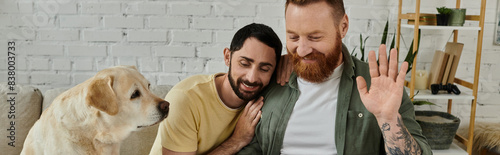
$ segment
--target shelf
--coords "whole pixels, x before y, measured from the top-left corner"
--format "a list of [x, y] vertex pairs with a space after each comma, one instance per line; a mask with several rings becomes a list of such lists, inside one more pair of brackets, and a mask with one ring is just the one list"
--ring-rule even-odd
[[454, 142], [450, 145], [450, 148], [446, 150], [432, 150], [433, 154], [436, 155], [468, 155], [468, 154], [465, 150], [461, 148]]
[[[420, 100], [431, 99], [456, 99], [469, 100], [473, 100], [474, 98], [474, 96], [470, 94], [462, 92], [458, 95], [454, 94], [455, 93], [448, 94], [447, 91], [443, 90], [441, 91], [437, 94], [436, 95], [432, 94], [430, 90], [426, 89], [426, 90], [415, 90], [415, 95], [418, 91], [418, 94], [414, 96], [414, 99]], [[408, 87], [405, 87], [405, 88], [408, 93], [410, 92]]]
[[[477, 31], [481, 30], [481, 27], [477, 27], [463, 26], [435, 26], [423, 25], [419, 25], [419, 29], [437, 30], [473, 30]], [[401, 24], [401, 27], [404, 28], [409, 28], [413, 29], [414, 27], [414, 25], [405, 24]]]
[[[440, 94], [433, 95], [430, 90], [420, 90], [418, 94], [414, 95], [418, 90], [411, 90], [405, 86], [406, 91], [412, 94], [413, 98], [420, 100], [433, 99], [448, 100], [448, 112], [451, 112], [451, 105], [454, 99], [471, 100], [470, 118], [469, 122], [470, 126], [468, 131], [471, 135], [464, 142], [471, 142], [462, 146], [460, 142], [452, 144], [449, 150], [432, 150], [433, 154], [438, 155], [471, 155], [472, 149], [472, 142], [474, 138], [473, 133], [477, 102], [477, 96], [479, 81], [479, 72], [481, 65], [481, 56], [484, 32], [484, 23], [486, 12], [486, 0], [480, 0], [481, 4], [481, 7], [479, 15], [466, 15], [465, 20], [478, 21], [478, 25], [468, 24], [464, 26], [445, 26], [423, 25], [419, 25], [417, 30], [415, 25], [410, 25], [401, 20], [420, 20], [420, 17], [416, 16], [417, 12], [419, 14], [421, 10], [421, 0], [417, 0], [410, 5], [415, 7], [415, 13], [413, 14], [408, 13], [404, 14], [402, 13], [403, 7], [403, 1], [399, 0], [398, 11], [398, 22], [396, 36], [396, 49], [400, 49], [401, 33], [401, 28], [408, 28], [414, 30], [413, 41], [419, 40], [419, 30], [423, 29], [428, 30], [454, 30], [477, 31], [477, 32], [476, 60], [474, 70], [474, 78], [473, 82], [467, 82], [456, 78], [453, 82], [461, 85], [470, 89], [472, 92], [466, 90], [467, 94], [462, 91], [461, 95], [449, 94], [445, 91], [440, 91]], [[453, 42], [458, 42], [459, 33], [453, 33]], [[461, 8], [461, 0], [455, 0], [456, 2], [455, 8]], [[408, 84], [405, 83], [406, 86], [415, 84], [415, 75], [411, 75], [414, 79]], [[413, 66], [417, 66], [416, 56], [413, 60]], [[429, 9], [433, 9], [432, 7], [424, 6]], [[416, 74], [413, 70], [411, 74]], [[413, 48], [414, 52], [417, 50]]]

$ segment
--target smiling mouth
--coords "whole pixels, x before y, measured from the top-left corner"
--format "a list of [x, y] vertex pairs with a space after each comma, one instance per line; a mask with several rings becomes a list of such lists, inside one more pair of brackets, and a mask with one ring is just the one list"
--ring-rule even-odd
[[316, 59], [304, 58], [302, 60], [303, 63], [315, 63], [316, 61]]
[[256, 85], [252, 86], [247, 84], [243, 82], [242, 83], [241, 82], [242, 86], [240, 89], [244, 90], [243, 91], [248, 93], [256, 91], [258, 89], [258, 85]]
[[256, 86], [250, 86], [244, 83], [243, 84], [244, 86], [250, 88], [254, 88]]

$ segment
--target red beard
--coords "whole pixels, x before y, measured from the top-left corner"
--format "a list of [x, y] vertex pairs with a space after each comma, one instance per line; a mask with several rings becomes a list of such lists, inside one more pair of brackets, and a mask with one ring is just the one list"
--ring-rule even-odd
[[[295, 52], [290, 52], [292, 57], [294, 71], [296, 72], [299, 77], [309, 82], [316, 83], [321, 83], [327, 80], [331, 76], [338, 64], [342, 50], [342, 43], [340, 38], [340, 34], [337, 34], [336, 44], [335, 42], [336, 47], [333, 48], [333, 51], [325, 55], [325, 54], [315, 51], [309, 54], [304, 57], [301, 57]], [[307, 64], [302, 62], [302, 58], [306, 58], [312, 60], [316, 60], [316, 62]]]

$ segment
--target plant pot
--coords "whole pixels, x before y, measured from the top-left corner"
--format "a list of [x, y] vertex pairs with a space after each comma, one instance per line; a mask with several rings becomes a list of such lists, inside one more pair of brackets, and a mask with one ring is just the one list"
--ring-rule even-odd
[[465, 22], [466, 10], [465, 8], [460, 8], [462, 9], [450, 9], [452, 10], [450, 14], [449, 20], [448, 21], [448, 25], [451, 26], [463, 26], [464, 22]]
[[432, 111], [415, 111], [416, 121], [421, 125], [423, 135], [426, 137], [428, 142], [432, 149], [438, 150], [445, 149], [449, 149], [460, 123], [460, 119], [450, 114], [444, 112]]
[[447, 14], [436, 14], [437, 20], [437, 25], [440, 26], [446, 26], [448, 25], [449, 15]]

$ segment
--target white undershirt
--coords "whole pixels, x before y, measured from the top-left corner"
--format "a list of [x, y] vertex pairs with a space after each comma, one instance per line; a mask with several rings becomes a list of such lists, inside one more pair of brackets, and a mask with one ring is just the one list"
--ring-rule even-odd
[[343, 63], [338, 67], [337, 67], [327, 81], [319, 84], [311, 83], [300, 78], [298, 78], [298, 86], [301, 93], [296, 103], [288, 123], [285, 133], [283, 144], [281, 150], [281, 154], [337, 154], [337, 150], [335, 144], [335, 122], [337, 103], [338, 90], [343, 68]]

